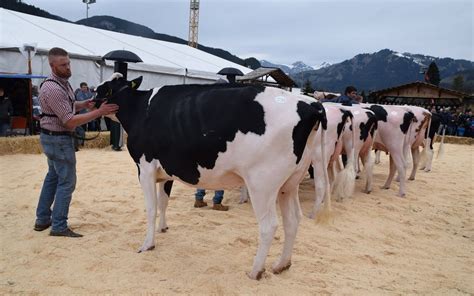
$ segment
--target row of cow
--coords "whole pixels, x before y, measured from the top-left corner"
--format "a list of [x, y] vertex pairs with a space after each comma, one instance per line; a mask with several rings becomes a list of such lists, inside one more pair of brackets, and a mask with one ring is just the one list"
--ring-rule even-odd
[[[352, 193], [360, 157], [367, 173], [365, 192], [372, 191], [372, 167], [371, 146], [390, 153], [390, 172], [384, 187], [390, 187], [396, 168], [400, 177], [400, 196], [405, 195], [405, 154], [411, 149], [414, 167], [410, 178], [414, 178], [419, 158], [418, 148], [422, 143], [432, 115], [425, 109], [405, 106], [382, 106], [374, 105], [344, 106], [328, 103], [324, 105], [309, 97], [290, 93], [280, 89], [255, 85], [228, 84], [167, 86], [143, 91], [138, 90], [142, 77], [127, 82], [120, 73], [114, 73], [111, 78], [97, 87], [97, 97], [119, 105], [119, 110], [116, 116], [128, 134], [127, 148], [139, 170], [139, 180], [144, 193], [147, 213], [147, 234], [139, 252], [153, 249], [155, 245], [155, 233], [157, 210], [161, 211], [158, 228], [162, 233], [167, 230], [166, 213], [172, 182], [177, 180], [194, 187], [210, 189], [227, 189], [245, 186], [252, 200], [252, 206], [259, 226], [259, 243], [252, 269], [247, 275], [253, 279], [260, 279], [265, 269], [265, 262], [278, 224], [276, 204], [280, 206], [285, 236], [281, 257], [272, 265], [272, 271], [277, 274], [290, 267], [293, 247], [299, 222], [302, 216], [298, 195], [298, 186], [313, 163], [316, 193], [315, 203], [311, 216], [317, 215], [324, 200], [329, 204], [332, 186], [338, 196], [345, 197]], [[335, 168], [339, 162], [338, 156], [343, 150], [347, 156], [347, 166], [336, 175]]]

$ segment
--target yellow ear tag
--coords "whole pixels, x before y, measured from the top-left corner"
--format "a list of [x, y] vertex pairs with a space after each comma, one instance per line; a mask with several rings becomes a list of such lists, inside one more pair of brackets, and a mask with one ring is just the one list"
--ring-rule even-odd
[[133, 81], [132, 80], [131, 85], [132, 89], [135, 89], [136, 85], [137, 84]]
[[109, 89], [106, 95], [106, 97], [108, 97], [112, 95], [112, 91], [113, 90]]

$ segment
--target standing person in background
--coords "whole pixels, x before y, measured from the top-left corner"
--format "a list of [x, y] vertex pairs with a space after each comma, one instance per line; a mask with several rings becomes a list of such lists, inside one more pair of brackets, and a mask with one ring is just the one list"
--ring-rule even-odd
[[345, 104], [356, 104], [360, 103], [358, 101], [359, 97], [357, 93], [357, 89], [353, 86], [347, 86], [345, 90], [344, 95], [341, 96], [336, 99], [335, 102]]
[[93, 100], [75, 101], [74, 92], [68, 80], [71, 76], [70, 60], [68, 54], [64, 49], [55, 47], [49, 51], [48, 58], [52, 73], [42, 84], [39, 97], [41, 108], [43, 113], [40, 122], [41, 128], [40, 141], [48, 163], [48, 170], [43, 183], [36, 212], [35, 231], [43, 231], [52, 225], [51, 236], [82, 237], [82, 235], [71, 230], [67, 223], [70, 204], [76, 183], [76, 159], [74, 145], [73, 132], [75, 128], [101, 116], [116, 113], [118, 109], [118, 105], [103, 103], [99, 108], [84, 114], [76, 114], [76, 111], [93, 108], [95, 104]]
[[[91, 93], [86, 82], [81, 82], [80, 84], [80, 88], [78, 88], [75, 92], [75, 99], [80, 102], [82, 101], [86, 101], [92, 98], [93, 96], [92, 91]], [[88, 125], [87, 123], [80, 126], [76, 127], [76, 132], [79, 137], [84, 138], [85, 136], [85, 131], [87, 131], [87, 127]], [[76, 151], [79, 151], [79, 146], [84, 146], [84, 140], [79, 139], [75, 139], [75, 147]], [[87, 109], [83, 109], [79, 111], [78, 110], [78, 114], [84, 114], [88, 112], [88, 110]]]
[[4, 90], [1, 86], [0, 88], [0, 137], [4, 137], [7, 135], [7, 131], [10, 127], [11, 116], [13, 115], [13, 107], [11, 102], [9, 98], [5, 95]]
[[[222, 202], [224, 194], [224, 190], [216, 190], [215, 193], [213, 200], [213, 210], [223, 211], [227, 211], [229, 208], [228, 206], [222, 205]], [[197, 189], [197, 190], [195, 194], [195, 202], [194, 207], [199, 208], [207, 206], [207, 203], [203, 200], [206, 193], [207, 192], [203, 189]]]

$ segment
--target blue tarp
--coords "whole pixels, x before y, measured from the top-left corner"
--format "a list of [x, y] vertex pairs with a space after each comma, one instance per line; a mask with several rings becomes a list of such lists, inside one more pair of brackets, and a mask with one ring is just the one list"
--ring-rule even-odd
[[38, 75], [26, 74], [6, 74], [0, 73], [0, 78], [9, 78], [26, 79], [43, 79], [47, 77], [47, 76]]

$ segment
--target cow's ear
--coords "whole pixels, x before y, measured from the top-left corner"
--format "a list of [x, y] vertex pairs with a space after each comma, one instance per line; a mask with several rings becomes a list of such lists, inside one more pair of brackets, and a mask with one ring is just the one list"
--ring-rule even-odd
[[130, 86], [131, 88], [136, 90], [141, 85], [143, 78], [143, 76], [141, 76], [131, 81], [130, 82]]

